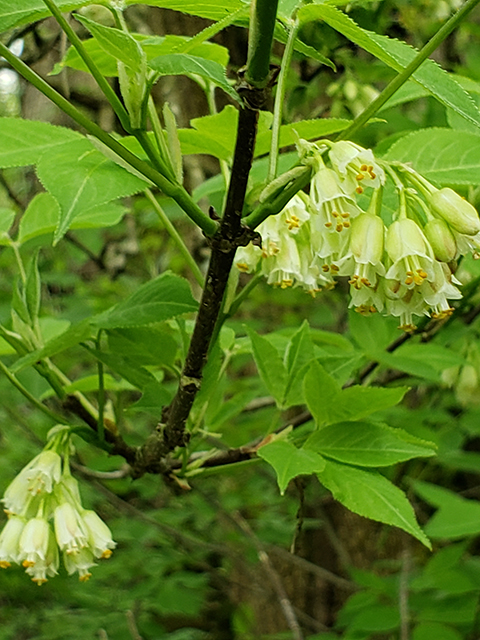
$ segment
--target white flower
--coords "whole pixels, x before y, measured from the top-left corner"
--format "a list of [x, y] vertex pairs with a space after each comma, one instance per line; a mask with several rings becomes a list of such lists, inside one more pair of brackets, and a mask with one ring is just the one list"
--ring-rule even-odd
[[59, 561], [59, 554], [55, 536], [51, 527], [49, 525], [48, 532], [48, 542], [45, 557], [44, 559], [39, 559], [32, 565], [28, 565], [25, 572], [30, 575], [33, 582], [40, 586], [47, 581], [47, 577], [53, 577], [58, 573]]
[[109, 558], [116, 545], [112, 538], [110, 530], [108, 527], [94, 511], [90, 510], [87, 510], [82, 512], [82, 519], [88, 534], [88, 541], [90, 549], [96, 558]]
[[92, 552], [88, 548], [84, 548], [73, 554], [66, 552], [63, 553], [63, 561], [68, 574], [71, 575], [77, 571], [79, 574], [79, 580], [83, 582], [87, 581], [91, 577], [91, 573], [89, 571], [90, 567], [97, 565], [95, 564]]
[[36, 517], [27, 521], [21, 535], [19, 542], [19, 547], [18, 560], [26, 568], [35, 566], [38, 562], [45, 562], [49, 543], [50, 527], [46, 519], [42, 517]]
[[0, 538], [0, 568], [8, 568], [12, 562], [17, 564], [19, 553], [19, 546], [20, 538], [26, 523], [25, 519], [15, 515], [11, 515], [3, 529]]
[[7, 512], [19, 515], [26, 513], [33, 499], [37, 497], [41, 498], [46, 494], [51, 493], [55, 484], [60, 480], [61, 472], [61, 458], [58, 453], [48, 450], [42, 452], [38, 455], [20, 472], [6, 489], [3, 500]]
[[391, 291], [401, 297], [405, 288], [410, 289], [421, 284], [426, 279], [432, 280], [434, 278], [433, 269], [434, 256], [433, 251], [419, 226], [412, 219], [402, 218], [391, 224], [387, 231], [386, 240], [386, 252], [393, 263], [386, 275], [386, 279], [395, 281], [397, 285], [391, 285]]
[[339, 233], [350, 228], [351, 219], [359, 215], [361, 211], [353, 199], [344, 191], [339, 183], [336, 172], [322, 165], [315, 173], [312, 179], [310, 197], [312, 217], [312, 231], [315, 230], [324, 235], [326, 231]]
[[88, 534], [78, 511], [68, 502], [64, 502], [55, 509], [54, 514], [55, 535], [60, 548], [67, 555], [78, 553], [80, 550], [88, 546]]
[[360, 146], [348, 141], [340, 141], [333, 144], [329, 152], [329, 157], [334, 169], [339, 175], [341, 179], [341, 185], [346, 192], [351, 194], [355, 192], [361, 194], [366, 186], [376, 188], [385, 183], [385, 175], [383, 170], [377, 163], [371, 150], [364, 149]]

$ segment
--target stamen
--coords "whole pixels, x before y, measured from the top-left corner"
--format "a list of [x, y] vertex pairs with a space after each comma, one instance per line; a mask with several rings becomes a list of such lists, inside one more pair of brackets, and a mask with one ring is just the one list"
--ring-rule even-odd
[[359, 185], [355, 190], [357, 194], [362, 194], [364, 191], [363, 187], [362, 187]]

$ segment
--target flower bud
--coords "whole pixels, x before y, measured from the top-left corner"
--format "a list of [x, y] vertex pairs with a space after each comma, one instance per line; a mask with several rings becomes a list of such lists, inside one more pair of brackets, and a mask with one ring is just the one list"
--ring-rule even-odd
[[457, 250], [455, 239], [447, 223], [442, 219], [437, 218], [429, 221], [424, 228], [424, 232], [433, 249], [436, 259], [442, 262], [450, 262], [455, 258]]
[[350, 244], [350, 249], [356, 261], [363, 263], [377, 264], [382, 259], [384, 247], [384, 225], [381, 218], [374, 215], [365, 214], [359, 216], [352, 222], [352, 226]]
[[427, 200], [435, 213], [441, 217], [454, 229], [460, 233], [468, 235], [474, 235], [480, 232], [480, 219], [476, 210], [471, 204], [450, 188], [443, 188], [432, 193], [427, 196]]

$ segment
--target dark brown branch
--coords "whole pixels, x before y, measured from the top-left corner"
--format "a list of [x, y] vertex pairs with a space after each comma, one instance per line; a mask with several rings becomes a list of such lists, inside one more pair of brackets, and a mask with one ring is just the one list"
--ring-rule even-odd
[[[245, 100], [245, 106], [240, 110], [232, 172], [224, 213], [219, 229], [211, 241], [212, 252], [206, 278], [206, 283], [203, 293], [198, 314], [177, 393], [163, 416], [163, 421], [138, 452], [136, 464], [133, 470], [133, 476], [138, 477], [147, 471], [156, 473], [165, 471], [165, 465], [162, 459], [179, 446], [184, 446], [188, 441], [186, 430], [186, 423], [201, 383], [203, 370], [214, 333], [237, 247], [248, 243], [252, 232], [242, 226], [241, 220], [250, 169], [252, 164], [258, 117], [258, 111], [246, 105], [259, 102], [253, 99]], [[256, 94], [257, 90], [250, 88], [251, 93]]]

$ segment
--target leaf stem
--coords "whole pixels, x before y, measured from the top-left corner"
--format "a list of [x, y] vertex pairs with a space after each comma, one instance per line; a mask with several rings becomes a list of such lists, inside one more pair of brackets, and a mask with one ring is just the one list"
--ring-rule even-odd
[[286, 90], [286, 82], [289, 69], [299, 28], [299, 21], [295, 20], [289, 32], [287, 41], [282, 60], [280, 73], [278, 79], [275, 98], [272, 129], [272, 137], [270, 150], [269, 163], [267, 182], [270, 182], [276, 178], [277, 172], [280, 132], [281, 123]]
[[22, 394], [26, 399], [56, 423], [63, 423], [66, 419], [52, 411], [45, 405], [32, 395], [21, 383], [14, 374], [13, 375], [0, 359], [0, 369], [15, 388], [22, 393]]
[[178, 232], [155, 197], [150, 189], [146, 189], [145, 194], [147, 198], [151, 203], [165, 228], [175, 243], [191, 270], [198, 284], [203, 288], [205, 283], [204, 278], [197, 264], [190, 253]]
[[480, 1], [480, 0], [467, 0], [463, 6], [455, 13], [423, 47], [412, 61], [387, 85], [375, 100], [355, 119], [351, 125], [337, 136], [336, 140], [347, 139], [351, 139], [380, 109], [394, 94], [415, 72], [421, 65], [475, 7]]
[[131, 133], [130, 118], [124, 106], [104, 76], [103, 76], [85, 48], [82, 42], [56, 5], [52, 0], [43, 0], [76, 50], [83, 61], [86, 65], [115, 112], [126, 132]]
[[218, 224], [207, 216], [193, 200], [186, 190], [180, 185], [171, 182], [147, 163], [131, 152], [118, 141], [93, 122], [75, 107], [7, 48], [4, 44], [0, 42], [0, 53], [19, 74], [40, 91], [70, 117], [92, 135], [97, 138], [129, 164], [152, 182], [166, 194], [174, 199], [185, 212], [204, 232], [208, 236], [212, 236], [218, 228]]

